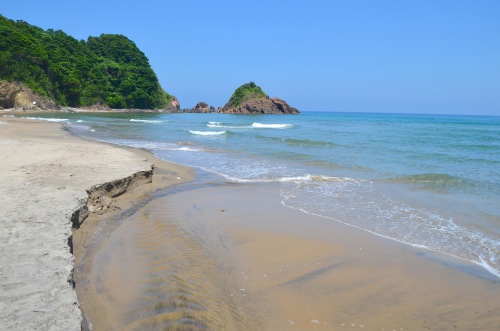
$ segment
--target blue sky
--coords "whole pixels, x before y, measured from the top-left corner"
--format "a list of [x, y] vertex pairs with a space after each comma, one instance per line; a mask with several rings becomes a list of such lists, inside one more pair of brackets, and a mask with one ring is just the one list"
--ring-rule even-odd
[[301, 111], [314, 111], [473, 114], [500, 115], [500, 1], [424, 0], [391, 1], [361, 0], [330, 1], [258, 0], [243, 3], [235, 1], [135, 1], [1, 0], [0, 13], [9, 19], [20, 19], [45, 29], [60, 29], [80, 40], [106, 33], [117, 33], [125, 35], [135, 42], [148, 58], [164, 89], [178, 98], [183, 108], [192, 107], [200, 100], [215, 106], [224, 106], [236, 87], [253, 80], [272, 97], [277, 95]]

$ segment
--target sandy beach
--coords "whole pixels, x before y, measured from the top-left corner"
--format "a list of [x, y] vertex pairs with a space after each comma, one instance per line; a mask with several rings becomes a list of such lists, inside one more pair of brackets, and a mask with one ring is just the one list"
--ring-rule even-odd
[[[500, 283], [477, 266], [439, 254], [394, 242], [354, 228], [281, 206], [279, 196], [279, 188], [274, 185], [235, 185], [185, 192], [171, 197], [169, 204], [180, 209], [171, 217], [180, 218], [189, 212], [191, 223], [207, 228], [205, 236], [219, 239], [218, 247], [233, 259], [227, 276], [240, 284], [241, 291], [234, 293], [243, 299], [258, 302], [258, 310], [266, 330], [340, 330], [346, 328], [374, 330], [498, 330], [500, 326]], [[196, 205], [183, 203], [181, 201], [196, 201]]]
[[[0, 204], [1, 229], [0, 234], [0, 277], [2, 285], [0, 296], [0, 330], [80, 330], [82, 318], [72, 280], [74, 258], [70, 251], [72, 227], [82, 221], [89, 212], [104, 213], [115, 208], [113, 195], [120, 195], [136, 186], [150, 183], [153, 161], [150, 155], [133, 153], [124, 149], [87, 141], [73, 137], [62, 129], [60, 124], [4, 117], [0, 119], [1, 180], [0, 191], [3, 198]], [[183, 181], [177, 176], [159, 174], [165, 181], [174, 183]], [[90, 198], [87, 190], [94, 193]]]
[[[477, 265], [380, 237], [359, 229], [282, 206], [278, 184], [256, 184], [248, 185], [229, 183], [215, 175], [199, 172], [153, 158], [149, 153], [138, 150], [128, 150], [72, 137], [57, 124], [0, 117], [0, 143], [2, 155], [1, 250], [0, 329], [80, 330], [82, 322], [84, 330], [336, 330], [349, 329], [382, 330], [500, 330], [500, 282]], [[68, 243], [75, 221], [75, 211], [88, 204], [89, 216], [72, 231], [73, 257]], [[149, 171], [153, 162], [156, 167], [154, 176], [144, 176], [124, 189], [123, 178]], [[118, 193], [119, 197], [110, 197], [96, 189], [89, 200], [87, 190], [108, 186], [96, 184], [115, 183], [110, 191]]]
[[86, 312], [96, 329], [150, 330], [164, 329], [177, 330], [339, 330], [346, 328], [374, 330], [495, 330], [499, 327], [500, 283], [478, 266], [443, 255], [405, 245], [338, 223], [282, 206], [279, 197], [279, 188], [275, 185], [252, 185], [222, 184], [207, 174], [190, 186], [154, 196], [138, 208], [134, 207], [114, 217], [108, 217], [93, 224], [90, 232], [99, 233], [84, 250], [88, 255], [77, 270], [78, 282], [86, 285], [77, 288], [79, 298], [88, 303]]

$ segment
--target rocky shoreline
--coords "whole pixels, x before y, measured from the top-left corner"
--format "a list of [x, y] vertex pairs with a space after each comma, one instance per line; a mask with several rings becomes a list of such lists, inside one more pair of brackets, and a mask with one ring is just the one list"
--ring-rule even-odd
[[44, 96], [40, 96], [22, 83], [12, 82], [0, 81], [0, 113], [70, 112], [133, 112], [156, 113], [215, 113], [238, 114], [300, 114], [299, 110], [291, 106], [285, 101], [279, 98], [270, 98], [267, 96], [251, 96], [241, 103], [236, 105], [229, 100], [224, 107], [218, 107], [210, 106], [204, 102], [200, 102], [192, 108], [181, 109], [179, 101], [174, 97], [172, 101], [163, 109], [112, 109], [106, 105], [98, 104], [86, 107], [75, 107], [61, 106], [52, 100]]

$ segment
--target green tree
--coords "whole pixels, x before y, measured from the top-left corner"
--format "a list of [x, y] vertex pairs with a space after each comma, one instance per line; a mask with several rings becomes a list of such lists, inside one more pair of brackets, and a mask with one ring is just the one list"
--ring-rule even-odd
[[229, 106], [233, 107], [241, 105], [242, 103], [251, 98], [268, 98], [268, 95], [258, 86], [253, 82], [248, 83], [244, 84], [239, 87], [235, 90], [228, 103]]
[[173, 98], [162, 89], [154, 72], [150, 66], [147, 58], [132, 41], [122, 35], [104, 34], [98, 37], [90, 37], [85, 41], [76, 39], [59, 30], [45, 30], [22, 21], [12, 21], [0, 15], [0, 79], [21, 82], [38, 93], [52, 98], [61, 105], [78, 106], [86, 106], [94, 104], [106, 104], [113, 108], [162, 108]]

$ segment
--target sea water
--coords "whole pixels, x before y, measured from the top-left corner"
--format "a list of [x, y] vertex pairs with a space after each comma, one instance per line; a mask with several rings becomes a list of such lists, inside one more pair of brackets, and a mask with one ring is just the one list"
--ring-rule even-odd
[[222, 175], [226, 180], [243, 183], [276, 182], [281, 186], [281, 201], [286, 206], [323, 217], [323, 221], [338, 221], [378, 235], [411, 245], [445, 253], [481, 266], [500, 279], [500, 117], [474, 116], [342, 113], [326, 112], [304, 112], [291, 116], [207, 114], [164, 114], [150, 113], [64, 114], [40, 116], [48, 120], [65, 122], [65, 126], [74, 134], [92, 139], [151, 150], [160, 158], [199, 168]]

